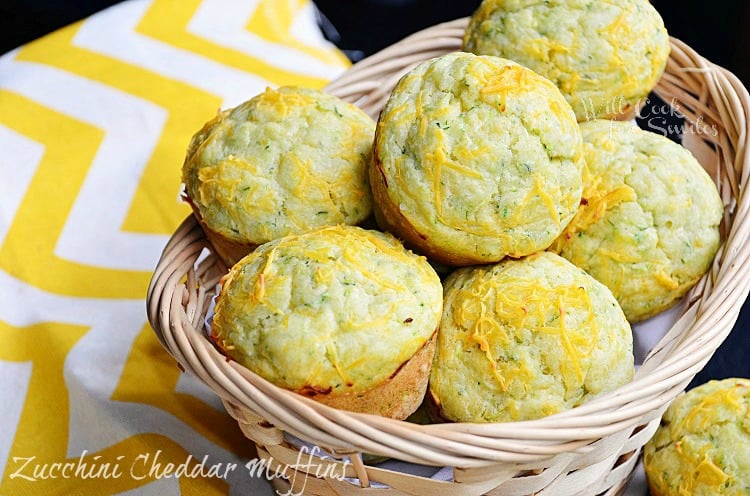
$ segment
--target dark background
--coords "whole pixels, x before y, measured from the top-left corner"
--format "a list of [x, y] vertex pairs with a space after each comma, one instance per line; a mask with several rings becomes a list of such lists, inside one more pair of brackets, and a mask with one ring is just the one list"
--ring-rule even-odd
[[[477, 0], [316, 0], [316, 4], [321, 11], [320, 22], [326, 36], [354, 60], [370, 54], [418, 30], [440, 22], [470, 15], [479, 4]], [[684, 41], [706, 58], [734, 72], [748, 87], [750, 79], [750, 3], [745, 0], [651, 0], [660, 13], [670, 34]], [[80, 19], [117, 2], [112, 0], [72, 0], [64, 1], [42, 0], [0, 0], [0, 54], [5, 52], [55, 29]], [[704, 370], [697, 375], [692, 384], [700, 384], [710, 379], [741, 376], [750, 378], [750, 304], [746, 304], [733, 331]]]
[[[342, 48], [355, 55], [372, 53], [417, 30], [439, 22], [470, 15], [479, 3], [479, 0], [318, 0], [314, 2], [339, 33], [338, 38], [333, 40]], [[747, 27], [750, 22], [750, 4], [745, 0], [651, 0], [661, 14], [670, 33], [686, 42], [708, 59], [731, 70], [740, 77], [747, 86], [750, 76], [750, 38]], [[113, 0], [0, 0], [0, 54], [57, 28], [80, 19], [117, 2]]]

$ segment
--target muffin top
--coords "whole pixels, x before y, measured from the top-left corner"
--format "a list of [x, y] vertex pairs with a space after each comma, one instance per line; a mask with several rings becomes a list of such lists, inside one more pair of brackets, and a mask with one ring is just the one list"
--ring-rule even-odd
[[304, 232], [318, 227], [342, 223], [355, 224], [366, 218], [373, 209], [367, 174], [375, 123], [358, 108], [335, 97], [316, 90], [294, 87], [282, 87], [275, 90], [270, 88], [235, 108], [220, 113], [192, 137], [182, 171], [187, 195], [210, 229], [231, 240], [242, 243], [260, 244], [290, 234]]
[[431, 258], [455, 265], [497, 261], [507, 255], [522, 256], [547, 247], [573, 216], [580, 200], [582, 158], [580, 132], [572, 110], [555, 86], [530, 70], [508, 60], [458, 52], [423, 62], [399, 81], [382, 111], [376, 130], [374, 164], [370, 171], [376, 202], [390, 204], [426, 242], [448, 254], [442, 261], [438, 253], [431, 253]]
[[722, 218], [723, 207], [714, 182], [688, 150], [664, 137], [641, 129], [631, 123], [599, 120], [581, 124], [587, 166], [584, 175], [584, 192], [579, 211], [552, 248], [610, 288], [631, 322], [636, 322], [654, 315], [671, 306], [692, 287], [709, 268], [720, 242], [718, 226]]
[[621, 310], [608, 289], [561, 257], [548, 252], [540, 252], [518, 260], [506, 260], [495, 265], [458, 269], [445, 282], [445, 300], [436, 353], [430, 380], [430, 391], [445, 419], [466, 422], [493, 422], [535, 419], [574, 407], [598, 395], [627, 383], [634, 372], [631, 329]]
[[670, 51], [669, 38], [661, 17], [648, 0], [546, 0], [484, 0], [472, 16], [464, 37], [464, 49], [475, 53], [505, 57], [528, 67], [548, 78], [558, 86], [570, 103], [579, 120], [617, 116], [647, 96], [663, 73]]
[[692, 389], [675, 400], [666, 411], [654, 436], [644, 447], [644, 466], [652, 494], [656, 496], [677, 496], [686, 495], [699, 496], [746, 495], [750, 485], [750, 380], [742, 378], [730, 378], [718, 381], [711, 381]]
[[277, 385], [302, 393], [344, 394], [362, 391], [386, 381], [430, 339], [437, 328], [442, 307], [442, 288], [439, 278], [426, 260], [408, 251], [392, 236], [351, 226], [336, 226], [323, 228], [301, 235], [292, 235], [264, 244], [233, 267], [222, 284], [212, 324], [212, 337], [230, 357]]

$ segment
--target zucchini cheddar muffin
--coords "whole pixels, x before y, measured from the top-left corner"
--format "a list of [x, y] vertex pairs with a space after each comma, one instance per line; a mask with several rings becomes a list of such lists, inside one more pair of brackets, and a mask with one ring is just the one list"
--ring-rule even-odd
[[720, 242], [718, 227], [723, 215], [723, 205], [713, 181], [688, 150], [664, 137], [641, 129], [631, 123], [599, 120], [581, 124], [587, 168], [584, 175], [584, 192], [579, 211], [552, 248], [611, 289], [631, 323], [641, 321], [670, 307], [690, 289], [709, 268]]
[[669, 37], [659, 14], [648, 0], [484, 0], [471, 19], [464, 38], [464, 49], [479, 54], [500, 56], [520, 63], [548, 78], [558, 86], [570, 103], [579, 120], [598, 118], [616, 118], [633, 111], [638, 102], [646, 97], [663, 73], [670, 52]]
[[333, 226], [300, 235], [284, 237], [262, 245], [235, 265], [221, 285], [212, 325], [212, 338], [227, 355], [274, 384], [338, 408], [404, 419], [418, 407], [424, 397], [434, 348], [434, 339], [442, 307], [442, 288], [440, 280], [425, 258], [409, 252], [392, 236], [351, 226]]
[[182, 171], [187, 198], [219, 254], [230, 265], [258, 245], [289, 234], [299, 234], [318, 227], [343, 223], [356, 225], [371, 214], [372, 203], [367, 174], [375, 123], [359, 108], [319, 91], [294, 86], [267, 90], [235, 108], [220, 113], [192, 137]]
[[645, 445], [643, 462], [651, 493], [655, 496], [739, 496], [750, 494], [750, 380], [742, 378], [730, 378], [718, 381], [711, 381], [692, 389], [672, 403], [663, 416], [660, 426], [650, 441]]
[[579, 204], [581, 192], [582, 146], [579, 128], [572, 110], [555, 86], [533, 72], [511, 61], [461, 52], [455, 52], [422, 63], [400, 80], [392, 92], [378, 120], [370, 177], [375, 203], [375, 213], [379, 224], [434, 261], [449, 265], [467, 265], [499, 261], [506, 256], [519, 257], [547, 248], [572, 218]]
[[430, 394], [442, 417], [458, 422], [497, 422], [535, 419], [571, 408], [630, 381], [634, 372], [631, 329], [615, 299], [607, 288], [561, 257], [548, 252], [540, 252], [518, 260], [509, 259], [494, 265], [458, 269], [445, 282], [444, 308], [430, 381]]

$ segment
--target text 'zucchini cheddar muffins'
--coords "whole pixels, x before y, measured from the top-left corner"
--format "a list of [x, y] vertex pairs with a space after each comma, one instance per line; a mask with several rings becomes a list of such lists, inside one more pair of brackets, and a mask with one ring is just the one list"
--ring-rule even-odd
[[403, 77], [396, 85], [381, 114], [377, 125], [370, 179], [375, 200], [375, 213], [379, 224], [434, 261], [449, 265], [467, 265], [500, 261], [504, 256], [520, 257], [547, 247], [568, 223], [577, 209], [581, 196], [582, 142], [575, 116], [557, 88], [550, 82], [516, 63], [495, 57], [481, 57], [460, 51], [423, 62]]
[[536, 419], [574, 407], [630, 381], [634, 372], [631, 329], [615, 299], [607, 288], [561, 257], [548, 252], [540, 252], [518, 260], [509, 259], [494, 265], [458, 269], [445, 282], [445, 300], [436, 353], [431, 374], [429, 391], [443, 418], [460, 422], [498, 422]]
[[222, 112], [206, 124], [191, 140], [182, 172], [188, 200], [220, 256], [230, 265], [260, 244], [290, 234], [299, 234], [322, 226], [359, 223], [371, 214], [372, 202], [367, 173], [374, 131], [373, 120], [356, 107], [321, 91], [295, 87], [282, 87], [276, 90], [269, 89], [233, 109]]
[[471, 18], [464, 37], [464, 49], [473, 53], [499, 56], [513, 60], [548, 78], [559, 87], [572, 106], [579, 120], [631, 117], [638, 102], [645, 98], [654, 87], [664, 71], [670, 50], [669, 38], [660, 15], [648, 0], [484, 0]]
[[723, 213], [723, 206], [714, 182], [689, 151], [665, 137], [641, 129], [631, 123], [599, 120], [581, 124], [587, 166], [584, 175], [584, 193], [579, 212], [551, 248], [610, 288], [631, 322], [638, 322], [669, 308], [691, 288], [709, 268], [720, 244], [719, 227]]
[[652, 439], [644, 447], [644, 466], [651, 494], [655, 496], [739, 496], [750, 494], [750, 380], [743, 378], [730, 378], [717, 381], [711, 381], [696, 387], [674, 400], [663, 416], [661, 423]]
[[333, 226], [300, 235], [288, 236], [262, 245], [234, 266], [222, 284], [212, 324], [212, 338], [228, 356], [275, 384], [338, 408], [404, 419], [418, 407], [424, 397], [434, 348], [434, 339], [442, 308], [442, 287], [439, 278], [425, 258], [409, 252], [391, 235], [350, 226]]

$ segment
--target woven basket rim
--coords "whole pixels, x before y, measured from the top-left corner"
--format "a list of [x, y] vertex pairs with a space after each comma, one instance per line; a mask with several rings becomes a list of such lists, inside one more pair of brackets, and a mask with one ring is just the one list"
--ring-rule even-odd
[[[289, 433], [320, 445], [344, 450], [364, 451], [432, 465], [483, 466], [503, 461], [535, 460], [581, 449], [595, 440], [631, 429], [646, 416], [662, 411], [699, 371], [731, 331], [750, 288], [750, 247], [744, 248], [750, 231], [750, 200], [744, 189], [750, 169], [750, 157], [746, 149], [749, 129], [750, 97], [741, 82], [730, 72], [706, 60], [682, 41], [671, 37], [672, 52], [665, 75], [656, 90], [657, 94], [673, 92], [674, 81], [684, 77], [696, 83], [683, 91], [698, 101], [686, 106], [688, 118], [693, 109], [722, 126], [723, 131], [714, 143], [720, 165], [733, 172], [721, 180], [727, 212], [733, 220], [722, 238], [722, 246], [710, 273], [700, 283], [702, 294], [691, 293], [690, 302], [684, 314], [647, 357], [632, 382], [573, 409], [535, 420], [489, 424], [455, 423], [421, 425], [365, 414], [338, 410], [277, 387], [221, 354], [195, 326], [199, 323], [180, 289], [180, 282], [208, 242], [191, 214], [173, 234], [155, 271], [147, 295], [148, 319], [161, 343], [181, 365], [202, 380], [222, 398], [251, 411]], [[386, 84], [377, 85], [367, 79], [388, 72], [391, 84], [398, 78], [389, 72], [398, 66], [402, 71], [430, 55], [458, 49], [467, 17], [433, 26], [418, 32], [356, 64], [325, 88], [331, 93], [359, 103], [365, 109], [370, 102], [358, 95], [363, 92], [385, 93]], [[703, 101], [709, 102], [705, 110], [700, 107]], [[179, 313], [187, 307], [187, 316]], [[711, 143], [711, 137], [701, 137]]]

